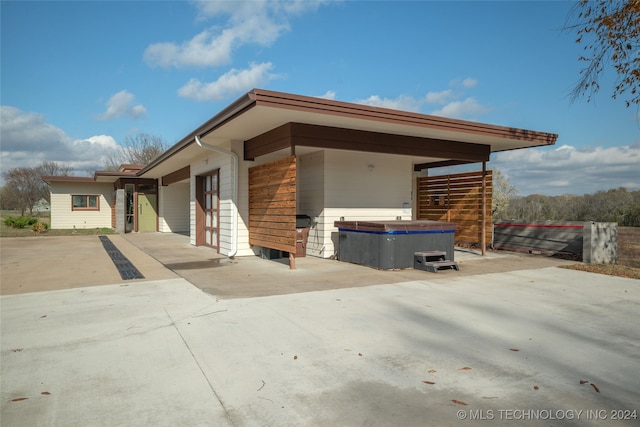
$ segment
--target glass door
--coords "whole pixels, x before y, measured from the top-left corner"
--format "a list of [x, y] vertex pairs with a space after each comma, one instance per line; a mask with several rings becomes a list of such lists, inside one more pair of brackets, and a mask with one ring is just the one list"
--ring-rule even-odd
[[217, 249], [219, 249], [219, 171], [217, 170], [210, 174], [200, 177], [203, 181], [202, 185], [203, 191], [204, 225], [203, 223], [204, 233], [204, 245]]
[[135, 207], [134, 198], [135, 187], [134, 184], [125, 184], [125, 197], [126, 201], [125, 212], [125, 232], [128, 233], [132, 232], [134, 229]]

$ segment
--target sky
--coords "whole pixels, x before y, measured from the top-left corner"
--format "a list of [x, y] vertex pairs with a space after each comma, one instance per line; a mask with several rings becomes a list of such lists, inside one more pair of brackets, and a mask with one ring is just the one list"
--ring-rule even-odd
[[[577, 60], [584, 52], [572, 33], [564, 30], [572, 1], [317, 1], [0, 1], [1, 70], [0, 79], [0, 167], [3, 172], [15, 167], [33, 167], [46, 160], [72, 167], [76, 175], [86, 176], [105, 168], [105, 158], [128, 138], [144, 133], [160, 136], [171, 146], [253, 87], [560, 134], [555, 146], [491, 154], [489, 169], [499, 169], [520, 194], [587, 194], [619, 187], [640, 191], [640, 113], [637, 107], [627, 108], [623, 100], [610, 99], [616, 76], [610, 69], [601, 77], [601, 90], [592, 101], [570, 102], [569, 95], [584, 64]], [[437, 168], [431, 174], [457, 172]]]

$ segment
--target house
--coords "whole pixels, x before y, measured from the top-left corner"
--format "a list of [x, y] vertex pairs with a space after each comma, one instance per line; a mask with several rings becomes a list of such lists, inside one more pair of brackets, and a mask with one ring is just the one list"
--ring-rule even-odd
[[[145, 166], [125, 164], [116, 171], [96, 171], [93, 177], [55, 176], [43, 176], [42, 179], [50, 186], [51, 202], [51, 229], [115, 228], [118, 232], [147, 231], [156, 231], [156, 225], [138, 224], [135, 203], [139, 195], [142, 203], [146, 194], [157, 193], [157, 181], [138, 178], [137, 173]], [[123, 202], [116, 206], [116, 197], [119, 189], [123, 196]]]
[[[113, 173], [99, 172], [91, 179], [44, 177], [52, 185], [52, 228], [79, 225], [102, 226], [111, 224], [121, 232], [140, 231], [188, 233], [192, 245], [205, 246], [228, 257], [254, 255], [260, 247], [296, 253], [296, 215], [307, 215], [311, 223], [305, 254], [325, 258], [335, 256], [337, 246], [335, 220], [418, 219], [416, 179], [432, 168], [476, 162], [485, 172], [491, 153], [555, 144], [556, 134], [479, 123], [265, 90], [253, 89], [221, 111], [144, 167], [124, 169]], [[435, 197], [432, 202], [441, 204], [445, 197]]]
[[42, 198], [39, 200], [33, 205], [32, 210], [33, 213], [48, 212], [50, 211], [50, 205], [49, 203], [46, 199]]

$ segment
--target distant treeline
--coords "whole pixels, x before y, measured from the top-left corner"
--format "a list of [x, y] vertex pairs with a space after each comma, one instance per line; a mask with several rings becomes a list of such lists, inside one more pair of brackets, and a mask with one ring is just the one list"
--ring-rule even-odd
[[507, 220], [536, 221], [544, 220], [559, 221], [579, 221], [616, 222], [620, 226], [629, 226], [640, 227], [640, 191], [628, 191], [624, 187], [613, 189], [580, 196], [572, 195], [548, 196], [535, 194], [522, 197], [510, 198], [507, 206], [494, 213], [494, 221]]

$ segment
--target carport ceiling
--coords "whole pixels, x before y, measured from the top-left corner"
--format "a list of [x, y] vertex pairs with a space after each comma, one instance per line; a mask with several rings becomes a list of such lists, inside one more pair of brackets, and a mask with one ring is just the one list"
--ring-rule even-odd
[[[168, 173], [172, 169], [159, 166], [174, 155], [177, 163], [171, 162], [174, 168], [182, 167], [202, 149], [194, 145], [194, 135], [199, 135], [203, 141], [216, 145], [228, 146], [230, 141], [248, 141], [288, 123], [296, 123], [421, 138], [456, 143], [466, 143], [490, 146], [489, 152], [494, 152], [555, 144], [557, 134], [452, 119], [415, 113], [277, 92], [254, 89], [230, 105], [172, 147], [143, 169], [141, 175], [159, 167]], [[428, 160], [451, 160], [444, 157], [435, 157]], [[151, 175], [158, 175], [158, 170]]]

